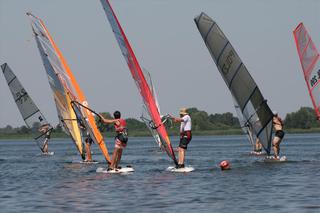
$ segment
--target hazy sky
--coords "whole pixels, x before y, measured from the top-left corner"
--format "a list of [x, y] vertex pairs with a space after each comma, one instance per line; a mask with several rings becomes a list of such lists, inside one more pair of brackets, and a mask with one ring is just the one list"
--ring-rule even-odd
[[[203, 109], [210, 113], [235, 112], [230, 94], [207, 49], [192, 19], [203, 10], [214, 19], [229, 39], [257, 83], [272, 109], [278, 111], [282, 117], [288, 112], [295, 111], [301, 106], [312, 106], [303, 77], [293, 38], [292, 32], [299, 22], [304, 22], [316, 45], [320, 50], [320, 1], [316, 0], [172, 0], [111, 0], [112, 5], [136, 54], [141, 66], [146, 68], [151, 74], [156, 87], [162, 112], [177, 114], [178, 109], [183, 106]], [[90, 106], [97, 111], [109, 111], [120, 110], [125, 117], [140, 117], [142, 101], [101, 6], [99, 0], [57, 0], [53, 1], [35, 0], [0, 0], [0, 64], [7, 61], [33, 99], [51, 123], [57, 124], [56, 110], [45, 71], [33, 37], [29, 21], [25, 13], [29, 10], [42, 19], [62, 52], [88, 100]], [[8, 124], [13, 126], [24, 125], [23, 121], [14, 102], [4, 77], [0, 73], [0, 128]]]

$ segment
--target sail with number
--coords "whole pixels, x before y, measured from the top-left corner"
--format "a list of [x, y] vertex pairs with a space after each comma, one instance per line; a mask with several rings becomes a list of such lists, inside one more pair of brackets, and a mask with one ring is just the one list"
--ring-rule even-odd
[[162, 147], [166, 152], [176, 165], [177, 161], [167, 132], [165, 126], [161, 120], [160, 112], [159, 111], [154, 97], [152, 93], [151, 88], [148, 84], [140, 66], [137, 60], [126, 36], [108, 0], [101, 0], [101, 3], [104, 9], [105, 13], [113, 31], [119, 46], [124, 57], [130, 70], [132, 76], [136, 84], [141, 95], [149, 115], [152, 121], [152, 125], [150, 127], [155, 130], [156, 130], [161, 140]]
[[39, 50], [49, 79], [49, 82], [53, 92], [59, 116], [59, 120], [63, 123], [66, 130], [68, 131], [75, 142], [78, 149], [83, 158], [83, 142], [81, 136], [80, 123], [84, 125], [90, 136], [93, 140], [98, 145], [107, 161], [110, 162], [110, 157], [102, 135], [96, 126], [95, 119], [88, 107], [88, 103], [86, 98], [62, 54], [56, 45], [42, 20], [28, 12], [27, 14], [30, 19], [32, 27]]
[[[48, 132], [50, 133], [53, 129], [51, 125], [47, 121], [44, 116], [29, 95], [19, 80], [8, 65], [9, 64], [5, 63], [1, 65], [1, 67], [4, 75], [15, 102], [19, 110], [26, 125], [31, 131], [38, 146], [43, 153], [44, 151], [44, 143], [43, 143]], [[41, 132], [40, 128], [46, 126], [47, 126], [45, 132]]]
[[317, 119], [320, 119], [320, 83], [319, 85], [320, 79], [320, 58], [319, 53], [316, 47], [306, 29], [302, 23], [300, 23], [293, 32], [294, 37], [298, 53], [302, 68], [304, 76], [308, 89], [316, 115]]
[[208, 16], [204, 13], [202, 13], [194, 19], [194, 20], [201, 35], [213, 59], [217, 66], [219, 71], [228, 87], [237, 104], [244, 119], [244, 123], [247, 123], [251, 128], [255, 136], [259, 139], [268, 155], [270, 154], [272, 134], [273, 125], [272, 122], [273, 114], [266, 101], [263, 97], [257, 85], [238, 55], [230, 43], [217, 24]]

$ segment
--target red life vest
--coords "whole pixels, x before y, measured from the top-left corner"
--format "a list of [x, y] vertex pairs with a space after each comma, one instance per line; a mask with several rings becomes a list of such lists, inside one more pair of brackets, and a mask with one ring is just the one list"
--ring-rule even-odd
[[123, 119], [118, 119], [119, 123], [119, 125], [116, 124], [118, 123], [114, 123], [115, 131], [117, 132], [121, 132], [125, 131], [125, 130], [127, 127], [126, 121]]

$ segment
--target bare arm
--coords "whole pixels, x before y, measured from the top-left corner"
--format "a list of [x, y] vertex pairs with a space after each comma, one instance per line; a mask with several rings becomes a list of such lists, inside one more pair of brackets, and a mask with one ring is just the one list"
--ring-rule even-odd
[[118, 122], [118, 119], [107, 119], [102, 116], [104, 115], [99, 114], [102, 122], [106, 124], [110, 124]]
[[169, 115], [170, 119], [172, 119], [172, 121], [176, 123], [182, 122], [185, 121], [181, 118], [175, 117], [171, 115]]

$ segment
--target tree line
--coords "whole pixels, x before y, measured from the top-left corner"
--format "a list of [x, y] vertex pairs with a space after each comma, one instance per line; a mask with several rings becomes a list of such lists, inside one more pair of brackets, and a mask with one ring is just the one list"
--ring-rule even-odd
[[[238, 118], [234, 116], [231, 112], [210, 114], [202, 110], [195, 108], [189, 108], [188, 111], [192, 119], [192, 125], [193, 131], [198, 132], [204, 131], [225, 130], [240, 129], [240, 126]], [[320, 122], [316, 120], [315, 113], [313, 109], [309, 107], [302, 107], [295, 112], [288, 113], [285, 117], [284, 120], [285, 129], [303, 129], [320, 128]], [[148, 130], [145, 123], [140, 120], [133, 118], [128, 118], [126, 119], [129, 132], [142, 132], [148, 133]], [[33, 130], [28, 128], [24, 125], [19, 127], [13, 127], [9, 125], [5, 127], [0, 129], [0, 134], [30, 134]], [[96, 118], [97, 125], [101, 132], [113, 132], [114, 128], [113, 125], [105, 125], [100, 122], [98, 118]], [[175, 124], [168, 122], [166, 124], [170, 133], [178, 133], [179, 129], [179, 124]], [[62, 128], [58, 125], [54, 127], [54, 133], [62, 133]], [[108, 112], [101, 112], [107, 118], [112, 118], [111, 114]], [[37, 124], [33, 128], [38, 129]]]

